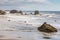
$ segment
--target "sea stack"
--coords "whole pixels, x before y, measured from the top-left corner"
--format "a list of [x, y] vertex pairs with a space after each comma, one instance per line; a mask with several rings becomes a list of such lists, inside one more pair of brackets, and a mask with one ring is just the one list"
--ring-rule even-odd
[[49, 32], [47, 33], [53, 32], [57, 32], [57, 29], [49, 24], [48, 25], [45, 21], [42, 26], [41, 24], [40, 28], [39, 26], [38, 29], [39, 31], [44, 32]]

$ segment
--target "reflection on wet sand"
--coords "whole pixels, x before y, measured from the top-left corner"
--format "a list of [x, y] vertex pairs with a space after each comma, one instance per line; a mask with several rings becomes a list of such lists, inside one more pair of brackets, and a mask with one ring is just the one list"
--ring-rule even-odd
[[55, 36], [59, 34], [57, 34], [58, 32], [47, 33], [43, 32], [42, 35], [43, 33], [43, 39], [49, 39], [47, 40], [52, 39], [56, 39]]
[[0, 39], [1, 40], [18, 40], [16, 39]]
[[42, 37], [45, 39], [52, 39], [49, 37]]
[[51, 39], [52, 34], [50, 33], [41, 33], [43, 34], [43, 38], [46, 39]]

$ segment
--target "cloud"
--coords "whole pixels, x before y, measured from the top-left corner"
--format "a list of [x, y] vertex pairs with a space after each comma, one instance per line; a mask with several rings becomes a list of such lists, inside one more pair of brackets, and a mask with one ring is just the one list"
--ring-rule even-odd
[[0, 4], [3, 4], [1, 5], [6, 4], [12, 4], [17, 2], [21, 2], [25, 0], [0, 0]]
[[3, 4], [1, 5], [6, 4], [14, 4], [20, 2], [31, 2], [42, 3], [48, 4], [52, 3], [48, 1], [50, 0], [0, 0], [0, 4]]
[[29, 2], [44, 2], [49, 0], [26, 0]]
[[[0, 9], [15, 9], [28, 10], [41, 10], [43, 8], [47, 8], [49, 6], [51, 5], [49, 4], [53, 4], [48, 0], [0, 0]], [[47, 4], [49, 5], [45, 5], [46, 4]], [[46, 7], [44, 6], [48, 6]], [[41, 8], [41, 6], [42, 6], [42, 7]]]

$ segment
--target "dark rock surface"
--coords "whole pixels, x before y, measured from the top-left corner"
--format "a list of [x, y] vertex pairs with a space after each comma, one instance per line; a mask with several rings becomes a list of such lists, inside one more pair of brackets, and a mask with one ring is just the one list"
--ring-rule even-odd
[[5, 15], [7, 13], [5, 11], [1, 10], [0, 11], [0, 15]]
[[36, 10], [34, 15], [39, 14], [39, 12], [40, 11]]
[[23, 14], [23, 12], [21, 11], [17, 12], [20, 13], [22, 16]]
[[18, 11], [16, 10], [11, 10], [10, 13], [18, 13]]
[[49, 24], [48, 25], [45, 21], [44, 24], [39, 27], [38, 28], [39, 31], [44, 32], [49, 32], [47, 33], [53, 32], [57, 32], [57, 29]]

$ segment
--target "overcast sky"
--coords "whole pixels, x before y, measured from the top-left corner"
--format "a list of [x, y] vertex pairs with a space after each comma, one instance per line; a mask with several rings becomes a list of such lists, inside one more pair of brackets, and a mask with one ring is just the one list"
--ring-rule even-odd
[[25, 11], [29, 10], [31, 10], [29, 11], [34, 10], [47, 11], [60, 11], [60, 0], [0, 0], [0, 9], [4, 9], [2, 10], [7, 9], [14, 9], [21, 10], [25, 10]]

